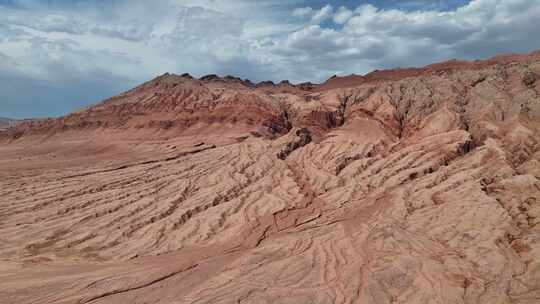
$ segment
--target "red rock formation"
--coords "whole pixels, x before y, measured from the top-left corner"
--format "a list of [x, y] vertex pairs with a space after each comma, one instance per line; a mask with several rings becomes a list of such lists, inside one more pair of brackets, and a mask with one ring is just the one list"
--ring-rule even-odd
[[500, 56], [481, 62], [450, 61], [417, 69], [379, 70], [364, 76], [334, 77], [322, 85], [254, 84], [234, 77], [207, 76], [200, 79], [167, 74], [99, 104], [61, 118], [27, 122], [2, 133], [0, 151], [0, 299], [7, 303], [474, 303], [538, 303], [540, 285], [540, 52], [527, 55]]

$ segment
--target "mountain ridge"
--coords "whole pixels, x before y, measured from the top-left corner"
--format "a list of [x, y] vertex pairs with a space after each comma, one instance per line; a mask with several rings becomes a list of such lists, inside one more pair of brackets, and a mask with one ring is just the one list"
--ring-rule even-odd
[[[486, 60], [467, 61], [459, 60], [451, 60], [418, 68], [402, 68], [386, 70], [376, 70], [365, 75], [334, 76], [321, 84], [304, 83], [295, 85], [287, 81], [283, 81], [277, 84], [270, 81], [264, 81], [257, 84], [232, 76], [221, 77], [215, 74], [204, 76], [198, 79], [186, 73], [181, 75], [166, 73], [121, 94], [105, 100], [95, 105], [59, 118], [37, 120], [23, 123], [17, 128], [9, 131], [8, 137], [18, 137], [25, 133], [41, 129], [61, 130], [72, 127], [101, 127], [105, 126], [120, 127], [126, 124], [125, 118], [130, 115], [128, 109], [120, 109], [119, 100], [128, 103], [134, 103], [133, 99], [126, 102], [126, 96], [131, 96], [134, 91], [152, 90], [152, 96], [138, 96], [139, 99], [159, 99], [159, 104], [163, 104], [165, 99], [158, 96], [170, 94], [167, 100], [178, 98], [179, 94], [214, 94], [206, 99], [213, 99], [220, 98], [221, 91], [232, 90], [238, 90], [238, 94], [250, 97], [256, 95], [264, 99], [276, 94], [287, 94], [296, 95], [304, 99], [310, 99], [320, 93], [333, 90], [349, 88], [365, 84], [400, 80], [415, 77], [448, 76], [461, 71], [474, 71], [498, 65], [523, 64], [540, 59], [540, 50], [527, 54], [521, 54], [499, 55]], [[90, 113], [95, 116], [96, 109], [101, 109], [105, 105], [112, 105], [108, 112], [122, 111], [124, 118], [116, 122], [97, 120], [83, 115]], [[164, 121], [150, 121], [145, 124], [166, 129], [175, 125], [175, 118]], [[320, 124], [327, 127], [331, 126], [337, 118], [333, 116], [338, 112], [334, 110], [322, 110], [328, 118]], [[267, 113], [266, 121], [262, 124], [273, 124], [272, 120], [282, 120], [282, 110], [276, 108], [271, 115]], [[169, 104], [169, 111], [178, 105], [179, 101], [171, 101], [175, 104]], [[145, 126], [144, 121], [130, 127], [140, 128]], [[219, 118], [206, 116], [206, 120], [219, 119], [224, 119], [222, 114]], [[135, 104], [133, 112], [142, 111]], [[531, 83], [535, 82], [537, 77], [532, 75]], [[151, 86], [157, 86], [160, 90], [152, 89]], [[285, 129], [281, 125], [280, 135]]]

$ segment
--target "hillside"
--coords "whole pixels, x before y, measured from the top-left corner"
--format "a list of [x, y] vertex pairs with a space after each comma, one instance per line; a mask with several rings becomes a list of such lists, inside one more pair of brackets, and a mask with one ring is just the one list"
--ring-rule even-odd
[[540, 52], [524, 55], [505, 55], [482, 61], [450, 61], [421, 68], [399, 69], [332, 78], [322, 84], [254, 83], [239, 78], [210, 75], [197, 80], [189, 75], [164, 74], [129, 91], [94, 106], [60, 118], [24, 122], [0, 134], [0, 298], [7, 303], [484, 303], [537, 303], [540, 296], [540, 80]]

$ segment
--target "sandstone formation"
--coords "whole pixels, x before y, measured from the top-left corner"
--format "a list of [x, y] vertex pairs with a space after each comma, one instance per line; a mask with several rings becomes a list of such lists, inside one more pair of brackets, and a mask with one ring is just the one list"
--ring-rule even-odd
[[509, 55], [476, 62], [451, 61], [422, 68], [378, 71], [362, 76], [334, 77], [322, 84], [254, 83], [234, 77], [175, 75], [168, 73], [94, 106], [60, 118], [25, 122], [0, 133], [0, 303], [406, 303], [531, 304], [540, 302], [540, 52], [524, 55]]

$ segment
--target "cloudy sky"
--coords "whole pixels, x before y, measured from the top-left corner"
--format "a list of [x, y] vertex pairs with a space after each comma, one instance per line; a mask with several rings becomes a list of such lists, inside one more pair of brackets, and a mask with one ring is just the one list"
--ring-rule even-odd
[[540, 0], [330, 0], [154, 0], [0, 0], [0, 116], [19, 118], [28, 117], [59, 116], [118, 93], [165, 72], [180, 73], [188, 72], [197, 77], [213, 73], [224, 75], [230, 74], [255, 81], [288, 79], [294, 82], [323, 81], [332, 75], [363, 74], [375, 69], [398, 67], [419, 66], [452, 58], [472, 59], [489, 57], [499, 53], [532, 51], [540, 48], [538, 36], [540, 13]]

